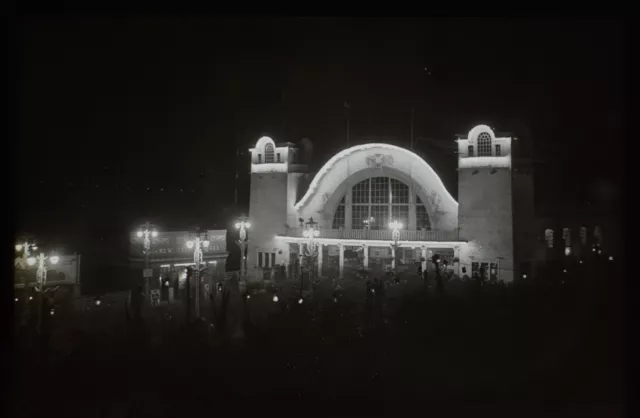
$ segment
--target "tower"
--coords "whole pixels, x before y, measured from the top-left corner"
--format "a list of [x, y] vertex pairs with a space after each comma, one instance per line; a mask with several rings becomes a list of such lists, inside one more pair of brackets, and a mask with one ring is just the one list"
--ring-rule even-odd
[[276, 235], [284, 235], [288, 227], [297, 227], [294, 206], [298, 197], [300, 181], [306, 171], [306, 165], [299, 163], [298, 149], [292, 143], [285, 143], [277, 146], [271, 138], [265, 136], [258, 140], [255, 147], [250, 149], [251, 159], [250, 199], [249, 216], [251, 224], [247, 256], [247, 271], [249, 279], [262, 279], [262, 274], [270, 271], [274, 266], [289, 265], [289, 246], [276, 240]]
[[466, 268], [469, 277], [483, 269], [487, 281], [495, 274], [498, 280], [513, 281], [514, 271], [513, 189], [511, 147], [512, 137], [497, 137], [491, 128], [485, 125], [478, 125], [471, 130], [466, 137], [458, 137], [458, 187], [459, 217], [458, 222], [460, 239], [469, 243], [460, 250], [460, 264]]

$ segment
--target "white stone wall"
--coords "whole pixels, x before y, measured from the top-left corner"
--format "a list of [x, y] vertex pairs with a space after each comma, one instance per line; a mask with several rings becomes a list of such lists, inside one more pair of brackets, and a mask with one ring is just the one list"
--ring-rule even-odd
[[499, 266], [499, 279], [509, 282], [513, 280], [514, 259], [513, 254], [513, 228], [511, 182], [511, 173], [509, 169], [497, 169], [493, 175], [490, 168], [480, 168], [478, 169], [463, 169], [459, 171], [459, 223], [461, 240], [467, 240], [468, 244], [460, 247], [460, 259], [461, 265], [466, 267], [470, 276], [472, 262], [497, 262]]

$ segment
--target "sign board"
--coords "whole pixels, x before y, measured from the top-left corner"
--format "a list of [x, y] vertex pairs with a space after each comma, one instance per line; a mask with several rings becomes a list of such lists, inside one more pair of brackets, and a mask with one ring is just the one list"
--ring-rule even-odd
[[146, 278], [151, 278], [153, 275], [153, 269], [149, 268], [150, 269], [144, 269], [143, 272], [143, 277]]

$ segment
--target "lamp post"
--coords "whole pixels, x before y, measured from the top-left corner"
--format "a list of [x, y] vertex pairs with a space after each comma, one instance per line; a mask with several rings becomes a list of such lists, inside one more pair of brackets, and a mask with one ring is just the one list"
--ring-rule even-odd
[[[57, 264], [59, 261], [59, 257], [53, 253], [49, 256], [46, 256], [42, 251], [35, 257], [30, 255], [32, 250], [36, 250], [38, 249], [37, 245], [26, 242], [23, 244], [17, 244], [15, 248], [17, 252], [23, 252], [23, 259], [26, 259], [27, 266], [33, 266], [37, 265], [36, 278], [36, 284], [35, 289], [37, 293], [37, 332], [40, 333], [42, 320], [42, 307], [44, 300], [44, 293], [57, 289], [57, 287], [53, 289], [45, 289], [47, 272], [47, 262], [53, 265]], [[25, 290], [27, 287], [27, 283], [25, 283]]]
[[143, 243], [144, 265], [143, 275], [144, 279], [145, 294], [147, 297], [149, 302], [151, 302], [150, 287], [149, 280], [152, 275], [152, 271], [150, 271], [151, 239], [158, 236], [158, 231], [148, 222], [147, 222], [141, 226], [136, 233], [138, 238], [142, 239]]
[[250, 222], [248, 221], [246, 217], [242, 217], [236, 222], [235, 226], [239, 231], [239, 239], [237, 243], [241, 250], [240, 271], [241, 280], [246, 282], [246, 249], [248, 244], [247, 235], [247, 231], [251, 226]]
[[398, 242], [400, 238], [400, 231], [403, 227], [402, 223], [396, 220], [393, 221], [388, 224], [392, 231], [392, 239], [393, 243], [391, 244], [392, 252], [392, 269], [395, 270], [396, 268], [396, 255], [398, 246]]
[[186, 244], [189, 249], [193, 249], [194, 252], [193, 257], [195, 268], [194, 270], [195, 274], [195, 313], [196, 319], [200, 317], [200, 274], [203, 269], [200, 268], [203, 263], [203, 248], [206, 249], [211, 245], [205, 232], [202, 238], [199, 231], [197, 231], [193, 240], [189, 240]]
[[[318, 227], [318, 222], [315, 222], [311, 216], [308, 221], [304, 224], [303, 237], [307, 239], [306, 245], [307, 249], [305, 256], [306, 266], [309, 272], [308, 276], [311, 282], [311, 275], [314, 268], [313, 264], [314, 257], [316, 254], [317, 246], [315, 240], [320, 234]], [[301, 273], [300, 294], [302, 300], [303, 278]]]

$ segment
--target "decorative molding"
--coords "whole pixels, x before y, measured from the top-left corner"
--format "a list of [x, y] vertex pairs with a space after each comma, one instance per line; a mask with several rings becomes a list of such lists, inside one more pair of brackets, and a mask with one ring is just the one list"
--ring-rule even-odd
[[394, 162], [393, 156], [386, 154], [388, 155], [378, 154], [373, 154], [375, 155], [370, 155], [366, 157], [366, 162], [368, 166], [376, 168], [380, 168], [385, 165], [392, 166]]

